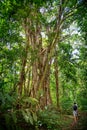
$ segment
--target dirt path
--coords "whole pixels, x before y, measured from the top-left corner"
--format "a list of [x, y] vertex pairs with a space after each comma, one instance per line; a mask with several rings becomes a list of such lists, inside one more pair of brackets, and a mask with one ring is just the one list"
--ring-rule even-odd
[[74, 122], [73, 117], [74, 116], [72, 116], [68, 118], [67, 119], [67, 120], [71, 120], [70, 125], [69, 123], [67, 127], [65, 126], [66, 127], [61, 130], [87, 130], [87, 112], [82, 112], [79, 114], [78, 121], [76, 123]]

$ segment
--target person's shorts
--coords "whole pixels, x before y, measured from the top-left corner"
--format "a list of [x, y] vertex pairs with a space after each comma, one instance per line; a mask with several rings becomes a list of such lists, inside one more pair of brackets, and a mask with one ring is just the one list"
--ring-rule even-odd
[[76, 116], [77, 116], [77, 111], [73, 111], [73, 115]]

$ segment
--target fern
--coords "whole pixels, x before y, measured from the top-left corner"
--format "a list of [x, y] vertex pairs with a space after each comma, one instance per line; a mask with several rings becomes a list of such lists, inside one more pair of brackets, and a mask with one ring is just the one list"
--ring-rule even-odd
[[[38, 100], [34, 98], [30, 97], [25, 97], [25, 96], [18, 98], [18, 96], [16, 95], [11, 96], [7, 93], [1, 93], [0, 91], [0, 98], [1, 104], [0, 108], [2, 112], [2, 109], [4, 113], [3, 118], [5, 119], [6, 127], [10, 130], [10, 128], [14, 129], [16, 128], [16, 124], [18, 124], [18, 122], [20, 126], [20, 123], [20, 122], [25, 120], [25, 124], [29, 125], [34, 126], [37, 121], [36, 109], [36, 105], [38, 105]], [[20, 119], [21, 117], [21, 121]], [[12, 128], [13, 127], [15, 128]]]
[[38, 100], [34, 98], [30, 97], [23, 97], [22, 99], [23, 103], [27, 103], [32, 105], [33, 106], [38, 104]]
[[11, 115], [14, 123], [17, 123], [17, 116], [15, 112], [12, 112]]
[[25, 119], [26, 122], [31, 124], [31, 125], [35, 124], [33, 123], [37, 121], [37, 115], [32, 111], [28, 109], [23, 109], [25, 110], [22, 109], [21, 111], [24, 119]]
[[33, 119], [36, 123], [37, 121], [37, 116], [33, 111], [32, 116], [33, 114]]
[[6, 124], [9, 125], [10, 121], [10, 116], [7, 112], [7, 114], [4, 114]]

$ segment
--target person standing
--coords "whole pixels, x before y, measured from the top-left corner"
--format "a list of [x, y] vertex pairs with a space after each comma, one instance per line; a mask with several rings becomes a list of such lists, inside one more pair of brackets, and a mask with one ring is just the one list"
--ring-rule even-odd
[[78, 107], [76, 103], [77, 102], [74, 102], [73, 107], [73, 113], [75, 124], [77, 122], [78, 118]]

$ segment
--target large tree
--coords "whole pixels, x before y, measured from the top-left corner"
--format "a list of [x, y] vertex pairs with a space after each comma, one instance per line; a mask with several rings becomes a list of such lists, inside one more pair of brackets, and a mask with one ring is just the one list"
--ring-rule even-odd
[[[59, 94], [58, 74], [57, 55], [55, 55], [57, 50], [58, 44], [62, 43], [62, 42], [67, 36], [68, 35], [64, 35], [63, 30], [66, 30], [73, 21], [74, 20], [72, 16], [73, 16], [76, 11], [76, 7], [77, 9], [80, 3], [76, 0], [70, 1], [72, 0], [66, 1], [68, 0], [57, 0], [59, 1], [53, 0], [44, 1], [42, 0], [35, 0], [31, 1], [27, 0], [23, 0], [17, 1], [19, 0], [10, 1], [12, 0], [8, 0], [6, 1], [1, 1], [0, 5], [1, 4], [3, 8], [1, 8], [1, 18], [2, 20], [6, 20], [9, 25], [14, 25], [9, 28], [4, 28], [4, 30], [6, 29], [8, 33], [9, 36], [11, 35], [11, 38], [13, 33], [18, 34], [18, 36], [22, 38], [23, 39], [16, 39], [16, 35], [14, 40], [13, 41], [12, 48], [13, 50], [15, 44], [15, 46], [19, 45], [19, 49], [21, 48], [19, 55], [20, 59], [16, 59], [14, 66], [19, 67], [15, 74], [15, 72], [14, 71], [14, 75], [18, 77], [18, 84], [16, 84], [17, 88], [15, 87], [18, 91], [19, 96], [26, 95], [28, 95], [38, 99], [41, 107], [43, 107], [52, 103], [52, 101], [50, 91], [50, 71], [53, 60], [55, 63], [55, 70], [57, 97], [57, 106], [59, 106], [59, 101], [58, 92]], [[6, 45], [8, 49], [10, 44], [11, 46], [11, 41], [10, 37], [9, 38], [9, 43], [8, 41], [4, 42]], [[3, 42], [3, 39], [1, 39], [1, 42]], [[18, 25], [15, 27], [16, 23]], [[6, 27], [7, 27], [6, 23], [5, 22]], [[3, 34], [1, 37], [3, 38]], [[5, 39], [7, 40], [8, 37]]]

